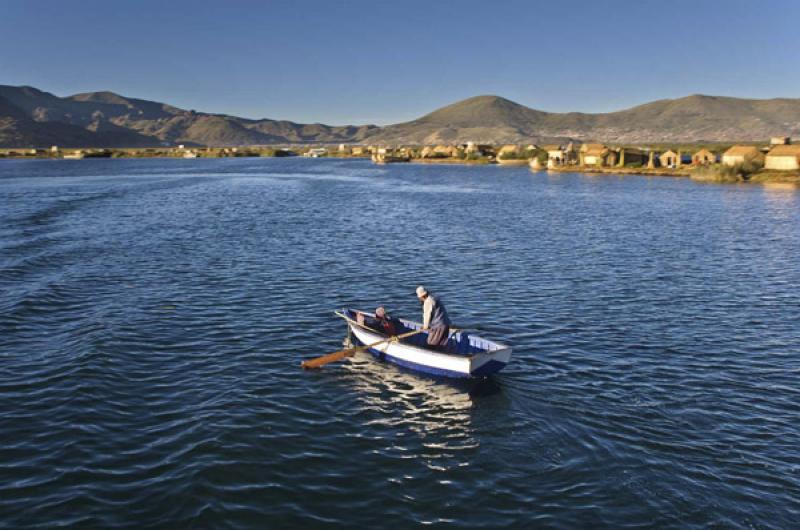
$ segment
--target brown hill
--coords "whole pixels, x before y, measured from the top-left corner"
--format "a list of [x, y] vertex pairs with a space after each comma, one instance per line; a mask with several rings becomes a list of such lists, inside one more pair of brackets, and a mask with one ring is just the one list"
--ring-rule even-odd
[[388, 126], [370, 136], [370, 141], [396, 143], [427, 144], [454, 143], [472, 141], [483, 143], [502, 143], [539, 138], [539, 134], [533, 131], [533, 125], [544, 119], [547, 113], [528, 108], [498, 96], [477, 96], [442, 108], [410, 122]]
[[215, 146], [293, 143], [341, 143], [435, 144], [473, 141], [483, 143], [551, 142], [569, 139], [624, 143], [718, 141], [757, 141], [776, 135], [800, 135], [800, 99], [760, 100], [698, 95], [672, 100], [661, 100], [620, 111], [600, 114], [580, 113], [551, 113], [532, 109], [499, 96], [478, 96], [444, 107], [413, 121], [387, 126], [334, 126], [262, 119], [257, 120], [185, 110], [167, 104], [122, 96], [111, 92], [91, 92], [62, 98], [35, 88], [0, 85], [0, 146], [16, 147], [57, 145], [66, 146], [139, 146], [183, 143]]
[[102, 146], [107, 145], [105, 135], [101, 136], [90, 130], [62, 122], [39, 122], [34, 120], [24, 111], [0, 95], [0, 146], [16, 147], [57, 145], [64, 138], [70, 138], [78, 145], [91, 145]]
[[796, 135], [800, 133], [800, 99], [759, 100], [699, 95], [694, 95], [674, 100], [661, 100], [617, 112], [600, 114], [578, 113], [550, 113], [532, 109], [497, 96], [482, 96], [471, 98], [443, 108], [414, 121], [385, 127], [371, 136], [370, 140], [378, 142], [430, 144], [434, 143], [474, 141], [492, 143], [531, 141], [545, 142], [555, 138], [627, 143], [655, 142], [730, 141], [762, 140], [774, 135]]
[[287, 121], [263, 120], [251, 120], [225, 115], [200, 113], [146, 100], [125, 97], [108, 91], [85, 93], [62, 98], [32, 87], [0, 86], [0, 97], [5, 103], [0, 108], [0, 146], [12, 147], [58, 145], [66, 147], [89, 146], [153, 146], [178, 143], [215, 146], [287, 143], [352, 142], [364, 138], [376, 126], [331, 126], [319, 124], [299, 124]]

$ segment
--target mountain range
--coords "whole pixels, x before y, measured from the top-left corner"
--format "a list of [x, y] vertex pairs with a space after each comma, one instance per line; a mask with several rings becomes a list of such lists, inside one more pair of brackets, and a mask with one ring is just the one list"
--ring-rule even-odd
[[52, 145], [67, 147], [134, 147], [182, 144], [216, 146], [313, 143], [429, 144], [473, 142], [484, 143], [550, 142], [571, 140], [622, 143], [760, 141], [772, 136], [800, 135], [800, 99], [779, 98], [763, 100], [701, 95], [661, 100], [610, 113], [555, 113], [532, 109], [499, 96], [476, 96], [439, 109], [413, 121], [381, 127], [373, 125], [332, 126], [321, 124], [303, 124], [280, 120], [252, 119], [180, 109], [168, 104], [121, 96], [112, 92], [91, 92], [62, 97], [31, 87], [0, 85], [0, 147], [44, 147]]

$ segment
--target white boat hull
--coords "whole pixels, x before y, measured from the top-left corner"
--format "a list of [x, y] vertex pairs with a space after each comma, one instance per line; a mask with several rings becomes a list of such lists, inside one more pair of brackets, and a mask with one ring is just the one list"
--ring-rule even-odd
[[[506, 366], [510, 360], [512, 348], [499, 345], [498, 349], [470, 354], [457, 354], [437, 352], [402, 342], [390, 341], [381, 344], [369, 349], [370, 353], [379, 358], [411, 369], [440, 376], [462, 378], [485, 377], [500, 370]], [[386, 338], [385, 336], [348, 319], [348, 324], [355, 338], [362, 344], [373, 344]], [[419, 324], [403, 322], [413, 329]]]

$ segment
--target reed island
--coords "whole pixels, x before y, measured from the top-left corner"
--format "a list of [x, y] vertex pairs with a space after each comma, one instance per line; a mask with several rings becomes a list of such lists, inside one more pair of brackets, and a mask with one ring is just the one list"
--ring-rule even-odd
[[568, 172], [676, 177], [686, 177], [705, 182], [730, 183], [746, 182], [759, 183], [774, 182], [800, 185], [800, 144], [793, 144], [791, 137], [774, 137], [762, 143], [731, 144], [687, 144], [611, 145], [596, 143], [576, 143], [536, 145], [531, 143], [495, 145], [469, 142], [460, 144], [419, 146], [415, 145], [393, 146], [345, 144], [331, 145], [304, 145], [213, 147], [184, 145], [143, 148], [91, 148], [63, 149], [53, 145], [49, 148], [0, 149], [0, 159], [49, 159], [76, 160], [106, 158], [162, 158], [185, 159], [256, 157], [363, 158], [378, 164], [400, 163], [496, 165], [508, 167], [527, 166], [533, 171]]

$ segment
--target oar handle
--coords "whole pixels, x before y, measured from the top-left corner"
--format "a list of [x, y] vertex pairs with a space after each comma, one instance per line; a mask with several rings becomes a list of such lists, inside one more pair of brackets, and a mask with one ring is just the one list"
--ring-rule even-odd
[[368, 349], [386, 342], [394, 341], [414, 335], [428, 330], [422, 329], [416, 330], [393, 336], [391, 336], [385, 339], [368, 345], [364, 345], [353, 348], [357, 350]]

